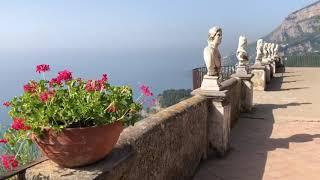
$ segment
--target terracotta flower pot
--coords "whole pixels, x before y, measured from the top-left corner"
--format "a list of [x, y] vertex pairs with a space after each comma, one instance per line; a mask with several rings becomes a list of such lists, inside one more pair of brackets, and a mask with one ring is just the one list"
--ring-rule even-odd
[[121, 122], [117, 122], [112, 124], [96, 127], [74, 128], [68, 128], [64, 129], [61, 133], [56, 133], [51, 130], [46, 130], [41, 138], [36, 136], [32, 136], [33, 141], [37, 144], [45, 155], [50, 159], [59, 165], [65, 167], [75, 167], [87, 165], [95, 162], [103, 158], [111, 151], [113, 147], [116, 143], [120, 135], [124, 128]]

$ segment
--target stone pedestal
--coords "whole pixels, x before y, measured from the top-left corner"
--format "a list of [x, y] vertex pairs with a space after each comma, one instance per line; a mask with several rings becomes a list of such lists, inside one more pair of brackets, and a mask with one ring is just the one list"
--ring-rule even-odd
[[262, 64], [268, 64], [269, 62], [268, 58], [262, 58], [262, 60], [260, 64], [264, 65]]
[[272, 77], [273, 78], [274, 77], [274, 73], [273, 69], [274, 69], [272, 62], [271, 60], [269, 64], [270, 70], [270, 81]]
[[282, 58], [277, 58], [276, 62], [275, 60], [276, 69], [276, 73], [281, 73], [285, 72], [285, 67], [281, 59]]
[[238, 66], [236, 70], [236, 74], [244, 76], [248, 75], [248, 67], [246, 66]]
[[220, 86], [218, 80], [218, 76], [211, 76], [205, 75], [202, 82], [201, 86], [201, 90], [208, 91], [218, 91], [220, 90]]
[[253, 76], [251, 80], [251, 81], [253, 84], [253, 90], [259, 90], [264, 91], [266, 88], [266, 76], [267, 78], [266, 71], [266, 67], [260, 64], [256, 64], [251, 67], [252, 71], [250, 72], [254, 75]]
[[253, 83], [251, 80], [253, 76], [253, 74], [241, 75], [243, 74], [235, 74], [231, 76], [237, 78], [239, 78], [241, 81], [241, 95], [240, 108], [240, 112], [249, 112], [252, 110], [253, 104]]
[[266, 74], [265, 72], [266, 78], [266, 83], [269, 83], [271, 80], [271, 67], [269, 63], [264, 63], [261, 65], [265, 66], [265, 70]]
[[200, 89], [197, 89], [192, 92], [193, 95], [198, 95], [205, 96], [208, 100], [208, 124], [207, 122], [208, 128], [207, 139], [208, 155], [214, 155], [218, 157], [222, 157], [226, 155], [229, 150], [230, 144], [230, 133], [231, 125], [230, 121], [231, 113], [231, 103], [230, 105], [228, 90], [220, 91], [204, 91]]
[[273, 78], [276, 73], [276, 64], [275, 59], [274, 62], [273, 60], [271, 64], [272, 70], [272, 72], [273, 76], [272, 76]]

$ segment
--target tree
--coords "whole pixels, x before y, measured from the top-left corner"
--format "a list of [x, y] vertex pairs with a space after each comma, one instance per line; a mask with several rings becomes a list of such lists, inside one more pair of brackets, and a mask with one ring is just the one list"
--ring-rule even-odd
[[159, 102], [162, 108], [168, 107], [177, 103], [190, 97], [191, 97], [191, 89], [177, 89], [179, 90], [173, 89], [170, 89], [163, 91], [163, 93], [159, 95]]

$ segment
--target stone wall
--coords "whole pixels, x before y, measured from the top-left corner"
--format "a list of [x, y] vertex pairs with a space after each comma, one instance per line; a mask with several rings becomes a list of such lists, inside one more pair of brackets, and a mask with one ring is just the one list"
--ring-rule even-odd
[[137, 152], [137, 156], [129, 171], [122, 177], [125, 179], [139, 179], [152, 180], [175, 179], [178, 177], [191, 177], [201, 160], [206, 154], [206, 143], [207, 105], [207, 101], [202, 97], [196, 96], [171, 107], [155, 115], [140, 122], [136, 125], [125, 130], [120, 140], [120, 143], [124, 143], [129, 142]]
[[222, 87], [222, 90], [227, 90], [229, 91], [230, 101], [231, 110], [230, 108], [231, 113], [230, 116], [231, 126], [233, 127], [239, 117], [240, 113], [241, 95], [242, 86], [241, 81], [239, 78], [235, 78], [233, 77], [221, 83]]
[[87, 167], [73, 169], [61, 168], [50, 161], [47, 161], [35, 166], [27, 171], [27, 179], [107, 179], [150, 180], [177, 179], [178, 176], [181, 180], [192, 176], [200, 161], [206, 155], [207, 147], [207, 113], [208, 109], [207, 100], [203, 97], [199, 96], [195, 96], [191, 98], [179, 103], [137, 123], [134, 126], [126, 128], [122, 133], [116, 147], [110, 156], [98, 163]]

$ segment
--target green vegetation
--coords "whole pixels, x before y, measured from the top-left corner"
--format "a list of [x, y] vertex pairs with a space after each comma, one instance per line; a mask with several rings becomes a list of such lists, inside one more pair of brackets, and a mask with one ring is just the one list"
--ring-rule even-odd
[[168, 107], [177, 103], [190, 97], [191, 97], [191, 89], [179, 89], [177, 90], [173, 89], [169, 89], [164, 91], [163, 92], [163, 93], [159, 95], [160, 97], [159, 102], [162, 108]]
[[317, 54], [311, 53], [302, 56], [296, 55], [288, 56], [286, 61], [283, 62], [285, 62], [285, 66], [290, 67], [320, 67], [320, 54]]
[[[19, 166], [22, 166], [27, 164], [40, 158], [41, 154], [39, 150], [35, 145], [30, 142], [32, 141], [19, 141], [19, 133], [22, 134], [26, 135], [23, 131], [17, 132], [19, 131], [16, 132], [12, 132], [11, 137], [11, 139], [6, 143], [0, 143], [0, 153], [1, 155], [8, 154], [17, 154], [19, 155], [14, 158], [19, 161]], [[8, 173], [8, 169], [5, 168], [4, 164], [3, 157], [1, 157], [0, 174], [1, 175]], [[9, 120], [2, 122], [4, 124], [9, 124], [12, 122], [8, 122]], [[1, 127], [1, 129], [5, 128], [7, 127]], [[15, 137], [12, 136], [14, 135]], [[5, 137], [8, 138], [10, 137]], [[14, 145], [16, 146], [11, 146]]]
[[[11, 101], [7, 101], [2, 104], [9, 109], [9, 114], [13, 121], [10, 127], [4, 133], [0, 143], [1, 163], [0, 172], [3, 173], [4, 168], [9, 172], [35, 159], [39, 156], [39, 152], [31, 140], [32, 136], [42, 136], [49, 128], [59, 133], [66, 128], [72, 128], [98, 126], [109, 124], [119, 121], [126, 125], [132, 125], [141, 118], [139, 113], [143, 106], [143, 101], [147, 101], [153, 95], [150, 91], [148, 86], [142, 85], [140, 87], [141, 94], [136, 103], [133, 99], [133, 93], [131, 87], [127, 86], [113, 86], [108, 83], [107, 75], [103, 74], [101, 79], [93, 80], [85, 80], [78, 78], [73, 78], [71, 71], [64, 70], [59, 72], [57, 76], [49, 81], [45, 79], [45, 75], [43, 74], [43, 79], [38, 81], [30, 80], [24, 87], [24, 91], [21, 96], [14, 97]], [[49, 65], [43, 64], [37, 66], [36, 71], [40, 74], [50, 70]]]

